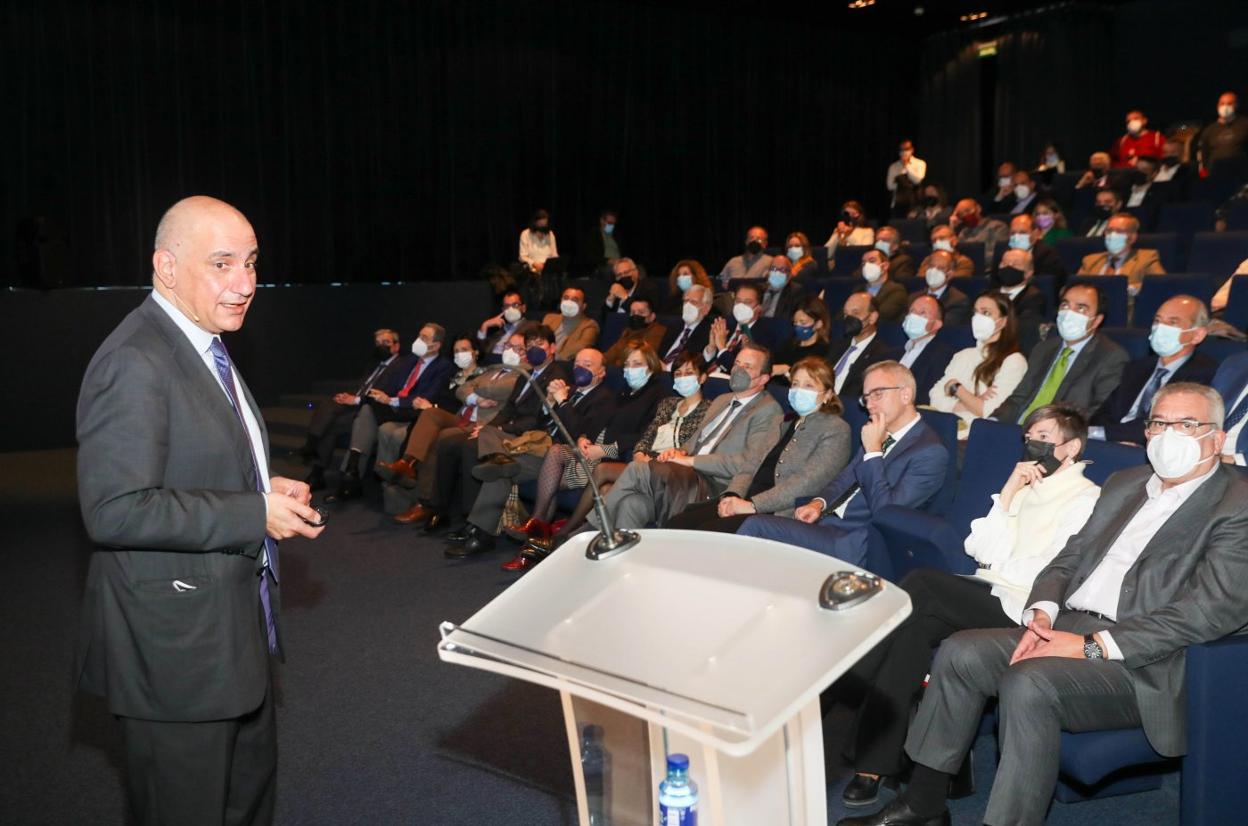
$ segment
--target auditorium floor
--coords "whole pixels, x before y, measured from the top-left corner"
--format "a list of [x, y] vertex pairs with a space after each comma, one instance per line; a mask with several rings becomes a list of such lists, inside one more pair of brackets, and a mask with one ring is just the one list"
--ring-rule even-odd
[[[459, 564], [446, 561], [437, 541], [417, 538], [365, 503], [352, 503], [333, 514], [331, 526], [320, 540], [283, 542], [285, 665], [279, 667], [279, 824], [573, 824], [572, 782], [557, 695], [550, 691], [440, 662], [436, 656], [437, 626], [441, 620], [462, 621], [513, 581], [497, 568], [504, 551]], [[0, 627], [4, 627], [0, 703], [3, 726], [0, 811], [6, 824], [126, 823], [117, 728], [102, 704], [73, 693], [70, 676], [82, 582], [89, 548], [75, 502], [72, 450], [0, 455]], [[1177, 781], [1156, 792], [1078, 805], [1054, 804], [1049, 824], [1177, 824]], [[839, 756], [848, 716], [839, 709], [828, 717], [830, 823], [844, 815], [838, 795], [849, 775]], [[982, 739], [976, 755], [980, 794], [953, 804], [955, 823], [980, 823], [992, 770], [991, 744]]]

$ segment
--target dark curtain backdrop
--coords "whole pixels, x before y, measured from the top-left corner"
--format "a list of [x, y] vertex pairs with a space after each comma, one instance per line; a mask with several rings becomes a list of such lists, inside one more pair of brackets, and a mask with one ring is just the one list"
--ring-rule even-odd
[[1, 11], [0, 90], [11, 105], [0, 216], [0, 279], [12, 284], [33, 259], [47, 263], [65, 285], [148, 283], [151, 236], [161, 211], [180, 196], [201, 191], [231, 200], [252, 218], [261, 242], [260, 278], [269, 282], [380, 281], [474, 277], [486, 262], [514, 260], [518, 233], [536, 206], [551, 209], [561, 251], [571, 253], [605, 204], [621, 209], [620, 233], [629, 251], [661, 276], [680, 257], [695, 255], [716, 271], [740, 246], [747, 225], [762, 221], [780, 244], [785, 232], [802, 228], [821, 244], [845, 198], [884, 208], [883, 176], [901, 137], [914, 133], [916, 57], [859, 35], [737, 15], [598, 0], [522, 2], [357, 0], [347, 3], [236, 0], [226, 3], [138, 0], [42, 0]]
[[923, 45], [919, 82], [919, 128], [916, 152], [928, 162], [928, 178], [946, 188], [952, 200], [963, 194], [978, 194], [982, 151], [981, 129], [982, 115], [980, 104], [981, 64], [976, 55], [977, 36], [973, 31], [957, 30], [930, 37]]

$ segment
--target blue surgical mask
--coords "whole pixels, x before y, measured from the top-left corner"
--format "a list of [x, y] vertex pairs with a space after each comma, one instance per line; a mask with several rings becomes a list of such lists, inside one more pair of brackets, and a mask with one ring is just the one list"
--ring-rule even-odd
[[614, 222], [610, 222], [605, 224], [603, 229], [605, 234], [609, 236], [613, 234], [615, 227]]
[[1110, 233], [1106, 233], [1104, 237], [1106, 250], [1113, 255], [1117, 255], [1123, 252], [1126, 248], [1127, 238], [1125, 234], [1114, 232]]
[[1028, 250], [1031, 248], [1031, 236], [1027, 233], [1012, 233], [1009, 239], [1009, 249]]
[[815, 411], [819, 408], [818, 392], [810, 389], [791, 387], [788, 393], [789, 406], [800, 416], [805, 416]]
[[673, 389], [682, 397], [687, 398], [691, 396], [699, 390], [701, 386], [697, 376], [693, 375], [676, 376], [673, 380]]
[[794, 336], [800, 341], [804, 341], [808, 340], [815, 335], [815, 326], [794, 325]]
[[1181, 340], [1181, 334], [1186, 331], [1172, 325], [1158, 324], [1152, 327], [1149, 338], [1150, 345], [1156, 354], [1162, 357], [1169, 357], [1179, 352], [1184, 346]]
[[787, 250], [787, 255], [792, 262], [796, 262], [803, 257], [803, 248], [800, 246], [790, 246]]
[[771, 270], [768, 274], [768, 285], [774, 290], [778, 290], [784, 287], [787, 282], [787, 277], [785, 273], [779, 270]]
[[626, 382], [632, 390], [637, 390], [645, 385], [650, 375], [649, 368], [644, 367], [625, 367], [623, 370], [623, 375]]
[[576, 387], [581, 388], [589, 386], [593, 381], [594, 378], [592, 372], [588, 369], [578, 365], [573, 367], [573, 381]]
[[688, 291], [693, 285], [694, 281], [692, 275], [682, 274], [677, 276], [676, 283], [678, 288], [682, 293]]
[[1087, 330], [1090, 320], [1087, 316], [1070, 309], [1064, 309], [1058, 312], [1057, 325], [1060, 336], [1067, 342], [1080, 340], [1087, 335]]
[[903, 321], [903, 330], [907, 337], [912, 340], [926, 335], [927, 331], [928, 319], [910, 312], [905, 317]]
[[891, 246], [890, 242], [883, 240], [877, 240], [874, 245], [874, 248], [887, 256], [891, 254]]

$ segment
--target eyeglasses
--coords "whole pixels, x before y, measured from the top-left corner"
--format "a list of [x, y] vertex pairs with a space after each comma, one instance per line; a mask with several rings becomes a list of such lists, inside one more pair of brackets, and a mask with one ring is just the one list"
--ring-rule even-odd
[[521, 345], [508, 344], [504, 346], [504, 350], [510, 351], [519, 354], [524, 354], [526, 347]]
[[860, 405], [866, 406], [869, 400], [880, 400], [885, 392], [902, 389], [893, 385], [892, 387], [884, 387], [876, 388], [863, 394], [859, 398]]
[[1180, 434], [1191, 436], [1202, 427], [1213, 426], [1214, 422], [1201, 422], [1189, 419], [1174, 421], [1155, 419], [1145, 421], [1145, 430], [1148, 435], [1160, 435], [1168, 428], [1172, 428]]

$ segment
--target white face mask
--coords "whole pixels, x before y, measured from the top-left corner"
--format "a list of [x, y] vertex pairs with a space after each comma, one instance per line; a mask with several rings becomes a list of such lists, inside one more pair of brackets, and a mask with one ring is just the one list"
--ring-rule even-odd
[[461, 369], [467, 369], [473, 362], [473, 354], [468, 351], [462, 351], [454, 353], [453, 360], [456, 366]]
[[576, 301], [570, 300], [563, 300], [560, 305], [561, 312], [564, 317], [569, 318], [576, 317], [580, 312], [580, 306]]
[[513, 307], [508, 307], [503, 311], [502, 315], [505, 321], [509, 324], [513, 324], [520, 320], [522, 314], [519, 308]]
[[686, 301], [682, 307], [682, 321], [687, 325], [691, 325], [697, 322], [699, 314], [699, 307], [694, 303]]
[[1058, 331], [1062, 338], [1068, 342], [1082, 340], [1087, 334], [1087, 330], [1090, 320], [1087, 316], [1070, 309], [1063, 309], [1058, 313], [1057, 322]]
[[892, 247], [890, 242], [885, 240], [879, 240], [874, 243], [874, 248], [882, 253], [886, 256], [890, 255]]
[[748, 324], [752, 322], [754, 318], [754, 309], [748, 305], [741, 302], [736, 302], [733, 307], [733, 316], [739, 324]]
[[1146, 452], [1149, 460], [1158, 476], [1168, 480], [1183, 477], [1195, 469], [1197, 465], [1217, 458], [1216, 453], [1201, 459], [1199, 442], [1212, 434], [1213, 430], [1198, 437], [1181, 434], [1168, 427], [1162, 434], [1149, 439]]
[[949, 239], [942, 238], [933, 243], [933, 250], [940, 250], [953, 253], [954, 249], [953, 244]]
[[912, 340], [925, 336], [927, 332], [928, 319], [913, 313], [908, 313], [903, 320], [903, 330], [907, 337]]
[[978, 342], [985, 342], [997, 332], [997, 322], [989, 316], [981, 314], [976, 314], [972, 317], [971, 324], [972, 332], [974, 339]]
[[413, 353], [417, 356], [422, 358], [428, 353], [428, 346], [423, 339], [418, 338], [413, 340], [411, 348]]
[[998, 178], [998, 182], [999, 188], [1003, 189], [1009, 187], [1012, 181], [1012, 177], [1008, 176], [1002, 176]]
[[1218, 107], [1218, 113], [1221, 118], [1228, 119], [1236, 112], [1234, 106], [1228, 105], [1223, 105]]
[[516, 367], [520, 365], [521, 361], [520, 354], [510, 349], [505, 349], [502, 354], [501, 358], [502, 364], [511, 367]]
[[1129, 133], [1136, 135], [1140, 133], [1144, 126], [1144, 121], [1137, 119], [1132, 119], [1127, 122], [1126, 127]]
[[947, 278], [944, 271], [936, 267], [929, 267], [925, 272], [925, 278], [926, 282], [931, 289], [938, 289], [945, 284]]
[[1014, 192], [1016, 199], [1021, 200], [1025, 199], [1030, 193], [1030, 187], [1024, 184], [1021, 184], [1014, 187]]
[[865, 280], [870, 283], [874, 283], [879, 280], [882, 274], [882, 269], [880, 265], [874, 262], [867, 262], [862, 265], [862, 274]]

